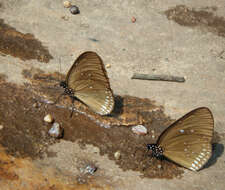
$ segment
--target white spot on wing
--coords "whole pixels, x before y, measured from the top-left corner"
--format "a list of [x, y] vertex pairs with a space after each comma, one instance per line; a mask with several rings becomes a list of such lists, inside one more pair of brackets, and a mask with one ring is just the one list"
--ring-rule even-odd
[[198, 161], [195, 160], [194, 163], [197, 164], [198, 164]]

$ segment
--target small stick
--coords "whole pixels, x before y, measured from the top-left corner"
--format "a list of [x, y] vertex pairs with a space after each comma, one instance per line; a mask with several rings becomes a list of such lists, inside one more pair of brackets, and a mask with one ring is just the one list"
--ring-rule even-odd
[[183, 77], [174, 76], [166, 75], [158, 75], [142, 74], [134, 73], [131, 79], [149, 80], [165, 81], [176, 82], [185, 82], [185, 78]]

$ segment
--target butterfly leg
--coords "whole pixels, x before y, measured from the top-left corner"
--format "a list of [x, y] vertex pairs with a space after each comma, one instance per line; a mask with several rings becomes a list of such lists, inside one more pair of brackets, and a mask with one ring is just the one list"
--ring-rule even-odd
[[70, 118], [72, 118], [73, 112], [75, 107], [74, 104], [75, 99], [72, 97], [71, 96], [72, 102], [72, 108], [70, 116]]

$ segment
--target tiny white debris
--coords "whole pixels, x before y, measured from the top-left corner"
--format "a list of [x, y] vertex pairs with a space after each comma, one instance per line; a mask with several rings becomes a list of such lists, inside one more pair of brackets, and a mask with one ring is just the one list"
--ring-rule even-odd
[[135, 134], [142, 135], [146, 135], [147, 134], [147, 130], [145, 126], [141, 125], [136, 125], [138, 126], [134, 126], [133, 125], [132, 130]]
[[97, 171], [97, 167], [94, 165], [90, 164], [89, 166], [88, 164], [84, 170], [85, 175], [87, 173], [92, 175]]
[[192, 134], [194, 131], [193, 129], [190, 130]]
[[42, 105], [38, 102], [35, 102], [32, 106], [35, 108], [38, 108]]
[[64, 1], [63, 4], [65, 8], [69, 8], [71, 6], [71, 2], [69, 1]]
[[106, 68], [111, 68], [111, 66], [112, 65], [108, 64], [107, 63]]
[[120, 159], [121, 155], [120, 151], [116, 151], [114, 154], [115, 159], [118, 160]]
[[5, 127], [3, 125], [0, 125], [0, 130], [1, 130]]
[[155, 133], [155, 131], [153, 130], [151, 130], [151, 133]]
[[153, 140], [155, 137], [155, 135], [152, 135]]
[[163, 166], [159, 164], [157, 165], [158, 169], [161, 169], [162, 167]]
[[54, 119], [53, 118], [50, 114], [48, 114], [44, 117], [44, 121], [48, 123], [52, 123]]
[[182, 133], [184, 133], [184, 130], [182, 129], [179, 131]]
[[63, 131], [63, 129], [61, 128], [59, 123], [56, 122], [54, 123], [53, 124], [49, 131], [48, 132], [49, 135], [55, 138], [59, 138], [62, 137]]

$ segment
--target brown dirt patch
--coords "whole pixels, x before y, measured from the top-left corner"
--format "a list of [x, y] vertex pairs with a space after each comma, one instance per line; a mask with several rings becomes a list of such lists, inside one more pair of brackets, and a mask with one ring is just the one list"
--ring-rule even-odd
[[[203, 8], [203, 10], [196, 10], [192, 8], [189, 8], [183, 5], [177, 5], [177, 6], [170, 9], [164, 12], [169, 20], [172, 20], [179, 24], [179, 25], [193, 27], [199, 27], [204, 30], [210, 31], [219, 36], [225, 37], [225, 18], [216, 16], [213, 12], [205, 11], [210, 9], [208, 8]], [[216, 11], [215, 7], [211, 7], [213, 8], [210, 10]]]
[[[111, 115], [102, 117], [92, 112], [84, 105], [78, 101], [75, 102], [76, 109], [72, 118], [70, 118], [70, 110], [65, 108], [70, 107], [71, 101], [66, 97], [57, 104], [48, 104], [52, 101], [55, 101], [62, 91], [57, 87], [59, 75], [58, 73], [50, 74], [46, 74], [39, 70], [34, 69], [32, 70], [24, 70], [23, 75], [32, 82], [30, 84], [26, 84], [25, 87], [17, 86], [6, 82], [3, 76], [1, 77], [0, 88], [1, 95], [0, 100], [1, 104], [0, 111], [0, 124], [4, 126], [0, 133], [0, 142], [12, 156], [27, 156], [33, 158], [41, 157], [43, 152], [47, 152], [47, 147], [51, 144], [61, 140], [54, 140], [46, 134], [51, 125], [46, 125], [43, 121], [44, 116], [48, 113], [52, 114], [56, 121], [60, 123], [64, 129], [64, 140], [66, 140], [79, 143], [81, 147], [85, 149], [86, 144], [90, 144], [99, 148], [101, 156], [107, 154], [110, 160], [114, 160], [117, 165], [125, 171], [130, 170], [141, 172], [143, 177], [158, 178], [168, 178], [179, 177], [183, 172], [183, 168], [165, 159], [159, 160], [150, 157], [146, 155], [146, 148], [144, 144], [149, 143], [155, 143], [158, 137], [164, 129], [168, 127], [173, 121], [164, 114], [163, 108], [155, 105], [153, 101], [129, 96], [116, 96], [116, 104], [115, 109]], [[141, 124], [147, 127], [149, 133], [144, 136], [139, 136], [131, 132], [131, 126]], [[117, 160], [113, 157], [116, 151], [121, 151], [121, 159]], [[53, 155], [46, 153], [50, 156], [57, 156]]]
[[0, 19], [0, 53], [1, 51], [4, 55], [5, 54], [20, 58], [22, 60], [24, 60], [37, 59], [38, 61], [47, 63], [53, 58], [50, 54], [48, 50], [44, 47], [40, 41], [36, 39], [33, 35], [28, 33], [26, 34], [16, 31], [16, 29], [6, 24], [5, 24], [3, 19]]
[[[51, 89], [52, 81], [56, 74], [49, 75], [48, 82], [44, 82], [43, 77], [48, 75], [43, 74], [42, 81], [31, 78], [32, 84], [25, 87], [18, 86], [8, 83], [1, 79], [0, 88], [2, 96], [0, 97], [1, 107], [0, 106], [1, 123], [4, 127], [0, 132], [0, 142], [7, 150], [11, 155], [18, 156], [27, 156], [33, 158], [41, 157], [43, 152], [46, 152], [49, 145], [58, 141], [50, 138], [47, 134], [49, 127], [43, 121], [44, 116], [48, 113], [52, 114], [56, 121], [60, 123], [64, 129], [64, 139], [74, 142], [79, 142], [84, 149], [86, 144], [90, 144], [99, 147], [101, 155], [107, 154], [110, 159], [115, 161], [124, 171], [129, 170], [139, 171], [146, 177], [154, 177], [171, 178], [176, 176], [180, 176], [183, 172], [183, 168], [179, 167], [171, 162], [164, 160], [151, 159], [145, 154], [146, 150], [145, 143], [151, 143], [155, 142], [160, 133], [173, 121], [164, 114], [162, 107], [156, 107], [151, 100], [127, 96], [123, 97], [117, 96], [118, 99], [122, 100], [123, 104], [119, 104], [120, 112], [115, 112], [110, 116], [104, 116], [100, 122], [99, 116], [88, 110], [88, 108], [80, 103], [76, 102], [77, 109], [86, 110], [81, 112], [75, 112], [72, 118], [70, 118], [70, 110], [65, 109], [64, 102], [70, 104], [70, 100], [61, 102], [60, 101], [61, 109], [59, 105], [51, 105], [44, 103], [43, 98], [46, 100], [51, 99], [56, 99], [60, 91], [53, 85]], [[139, 124], [139, 121], [148, 128], [149, 133], [145, 136], [140, 136], [133, 134], [129, 126], [130, 121], [120, 119], [122, 115], [132, 119], [132, 124]], [[114, 155], [115, 151], [121, 151], [121, 160], [115, 160]], [[100, 127], [102, 123], [110, 123], [112, 127], [108, 128]], [[26, 70], [26, 76], [38, 76], [30, 74]], [[42, 75], [39, 72], [39, 79]], [[116, 105], [116, 111], [118, 108], [116, 103]], [[124, 123], [127, 125], [120, 125]], [[119, 122], [119, 125], [115, 125]]]
[[101, 181], [99, 186], [99, 182], [97, 183], [90, 179], [84, 184], [77, 184], [76, 176], [72, 176], [71, 174], [60, 171], [47, 165], [40, 165], [40, 163], [35, 163], [31, 161], [33, 160], [27, 159], [16, 158], [6, 154], [3, 148], [0, 145], [0, 183], [1, 189], [8, 190], [14, 189], [21, 190], [27, 189], [32, 190], [64, 190], [89, 190], [93, 189], [100, 190], [106, 189], [109, 190], [113, 190], [110, 186]]

